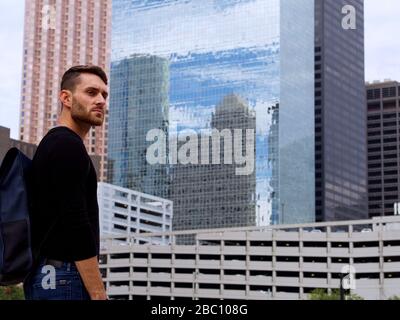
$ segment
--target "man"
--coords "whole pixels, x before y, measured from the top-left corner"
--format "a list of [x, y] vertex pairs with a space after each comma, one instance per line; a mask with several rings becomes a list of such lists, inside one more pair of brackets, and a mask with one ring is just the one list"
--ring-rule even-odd
[[62, 106], [58, 127], [51, 129], [41, 141], [33, 159], [31, 184], [32, 192], [32, 211], [31, 218], [32, 244], [35, 256], [39, 256], [36, 266], [30, 275], [23, 283], [26, 299], [43, 300], [103, 300], [107, 299], [98, 264], [99, 246], [99, 222], [97, 196], [97, 179], [94, 167], [84, 145], [83, 141], [92, 126], [101, 126], [104, 120], [107, 96], [107, 76], [101, 68], [96, 66], [75, 66], [66, 71], [62, 78], [59, 96]]

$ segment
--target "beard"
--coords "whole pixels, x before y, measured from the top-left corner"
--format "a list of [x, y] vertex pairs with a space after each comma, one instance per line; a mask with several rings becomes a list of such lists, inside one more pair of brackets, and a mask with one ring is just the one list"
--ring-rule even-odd
[[101, 126], [103, 123], [104, 119], [103, 115], [102, 117], [98, 117], [96, 114], [89, 111], [81, 104], [75, 99], [73, 98], [72, 102], [71, 115], [72, 119], [78, 122], [82, 122], [89, 125], [94, 126]]

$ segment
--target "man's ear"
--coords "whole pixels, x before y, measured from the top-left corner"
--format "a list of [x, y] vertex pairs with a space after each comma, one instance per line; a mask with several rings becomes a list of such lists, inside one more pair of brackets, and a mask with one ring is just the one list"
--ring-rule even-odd
[[61, 90], [59, 95], [59, 99], [61, 103], [64, 107], [71, 108], [72, 104], [72, 95], [71, 91], [67, 90]]

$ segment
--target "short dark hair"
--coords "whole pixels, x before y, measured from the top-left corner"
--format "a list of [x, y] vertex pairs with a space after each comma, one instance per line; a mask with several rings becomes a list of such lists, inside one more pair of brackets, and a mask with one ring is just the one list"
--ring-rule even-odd
[[68, 90], [73, 91], [79, 82], [79, 76], [84, 73], [92, 74], [96, 75], [101, 78], [107, 86], [108, 83], [107, 75], [101, 67], [94, 65], [78, 65], [72, 67], [65, 72], [62, 78], [61, 83], [61, 90]]

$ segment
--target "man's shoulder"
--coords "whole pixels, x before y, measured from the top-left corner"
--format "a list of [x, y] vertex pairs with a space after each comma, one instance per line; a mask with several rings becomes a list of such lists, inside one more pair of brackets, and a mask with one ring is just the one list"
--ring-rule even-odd
[[83, 145], [82, 139], [75, 133], [72, 130], [65, 127], [56, 127], [52, 129], [45, 135], [40, 144], [55, 143], [58, 145], [63, 145], [67, 144], [78, 145], [80, 146]]
[[67, 153], [71, 152], [76, 153], [86, 153], [86, 150], [82, 140], [78, 135], [71, 130], [65, 127], [57, 127], [50, 130], [41, 141], [38, 147], [37, 153], [44, 152], [48, 154], [57, 153]]

